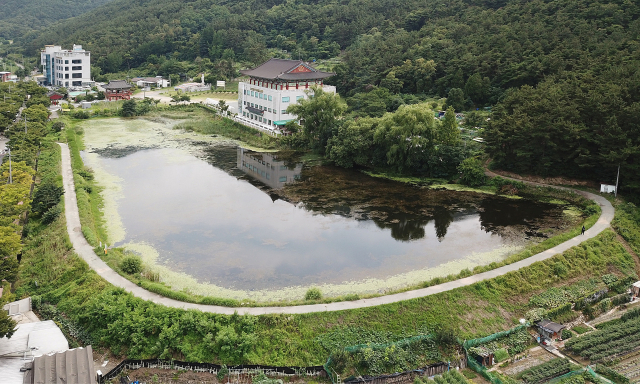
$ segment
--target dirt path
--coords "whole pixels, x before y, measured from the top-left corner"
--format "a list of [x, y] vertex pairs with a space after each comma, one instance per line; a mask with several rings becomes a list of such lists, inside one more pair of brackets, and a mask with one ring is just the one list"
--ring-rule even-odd
[[272, 307], [228, 307], [187, 303], [168, 298], [148, 291], [126, 279], [113, 270], [102, 260], [95, 253], [92, 246], [87, 242], [82, 233], [74, 185], [69, 149], [67, 145], [60, 143], [62, 160], [61, 164], [64, 188], [65, 212], [69, 237], [77, 254], [88, 263], [90, 267], [111, 284], [122, 288], [140, 298], [171, 307], [187, 309], [196, 309], [206, 312], [232, 315], [235, 311], [241, 314], [261, 315], [282, 313], [293, 314], [345, 310], [375, 306], [423, 297], [471, 285], [477, 282], [494, 278], [530, 265], [536, 262], [546, 260], [596, 236], [609, 227], [614, 215], [614, 208], [604, 197], [581, 191], [576, 192], [598, 203], [602, 210], [599, 220], [583, 235], [577, 236], [552, 248], [523, 260], [498, 268], [461, 279], [425, 288], [374, 298], [324, 304]]

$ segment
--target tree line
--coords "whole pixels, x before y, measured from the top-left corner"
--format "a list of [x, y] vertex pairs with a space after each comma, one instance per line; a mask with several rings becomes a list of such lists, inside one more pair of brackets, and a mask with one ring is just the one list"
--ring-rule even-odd
[[[21, 104], [25, 102], [27, 106], [22, 112], [22, 117], [27, 119], [13, 122], [13, 118], [7, 123], [4, 119], [1, 131], [9, 140], [7, 145], [10, 150], [11, 156], [5, 155], [0, 168], [0, 279], [4, 288], [3, 294], [0, 298], [0, 307], [14, 298], [9, 286], [18, 279], [19, 256], [23, 246], [21, 237], [24, 232], [28, 211], [40, 217], [42, 223], [47, 224], [52, 222], [61, 212], [57, 206], [63, 190], [55, 184], [55, 180], [41, 185], [32, 196], [30, 190], [34, 175], [37, 153], [42, 141], [50, 133], [62, 129], [61, 125], [48, 123], [49, 115], [46, 105], [49, 99], [41, 96], [47, 91], [33, 83], [18, 83], [11, 88], [11, 100]], [[13, 335], [15, 323], [4, 311], [0, 311], [0, 337]], [[0, 84], [0, 91], [8, 90], [8, 84]], [[1, 104], [2, 107], [14, 107], [13, 102]]]

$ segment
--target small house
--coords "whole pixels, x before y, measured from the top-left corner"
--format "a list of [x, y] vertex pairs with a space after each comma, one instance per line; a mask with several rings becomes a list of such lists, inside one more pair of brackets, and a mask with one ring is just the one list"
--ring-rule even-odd
[[58, 101], [64, 98], [64, 95], [55, 91], [51, 91], [46, 94], [46, 95], [50, 100], [52, 104], [56, 105], [60, 102]]
[[640, 281], [633, 283], [631, 290], [632, 290], [632, 296], [636, 297], [640, 297]]
[[562, 330], [566, 328], [565, 326], [548, 320], [542, 320], [536, 323], [541, 338], [551, 339], [555, 339], [561, 337]]

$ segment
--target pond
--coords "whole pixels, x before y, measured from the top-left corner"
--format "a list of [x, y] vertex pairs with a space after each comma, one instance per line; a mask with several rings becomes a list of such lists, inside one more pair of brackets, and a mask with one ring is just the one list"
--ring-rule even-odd
[[305, 166], [295, 154], [263, 153], [239, 147], [228, 141], [174, 130], [171, 122], [139, 120], [131, 121], [109, 119], [107, 124], [103, 120], [85, 123], [85, 162], [96, 171], [97, 180], [104, 186], [105, 210], [111, 241], [141, 255], [145, 263], [157, 271], [164, 282], [179, 290], [238, 299], [273, 300], [301, 299], [309, 286], [319, 286], [325, 295], [383, 292], [503, 259], [532, 241], [537, 241], [568, 226], [572, 220], [563, 212], [566, 206], [478, 193], [431, 190], [397, 182], [374, 178], [357, 171], [328, 166]]

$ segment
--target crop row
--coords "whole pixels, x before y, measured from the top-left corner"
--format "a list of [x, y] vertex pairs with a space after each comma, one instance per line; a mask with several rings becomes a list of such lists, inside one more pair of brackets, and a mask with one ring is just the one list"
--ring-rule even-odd
[[571, 369], [571, 363], [565, 359], [556, 358], [537, 366], [531, 368], [523, 373], [521, 377], [526, 383], [538, 383], [563, 374], [569, 372]]
[[614, 330], [605, 329], [596, 331], [581, 337], [572, 339], [566, 342], [566, 347], [576, 353], [580, 353], [585, 350], [592, 348], [599, 345], [605, 344], [613, 340], [621, 339], [640, 332], [640, 318], [622, 323], [619, 327]]
[[629, 339], [631, 338], [620, 339], [614, 342], [601, 347], [596, 351], [589, 350], [584, 352], [581, 356], [588, 358], [593, 362], [598, 361], [602, 359], [608, 357], [612, 357], [619, 356], [640, 347], [640, 334], [634, 336], [634, 340]]

